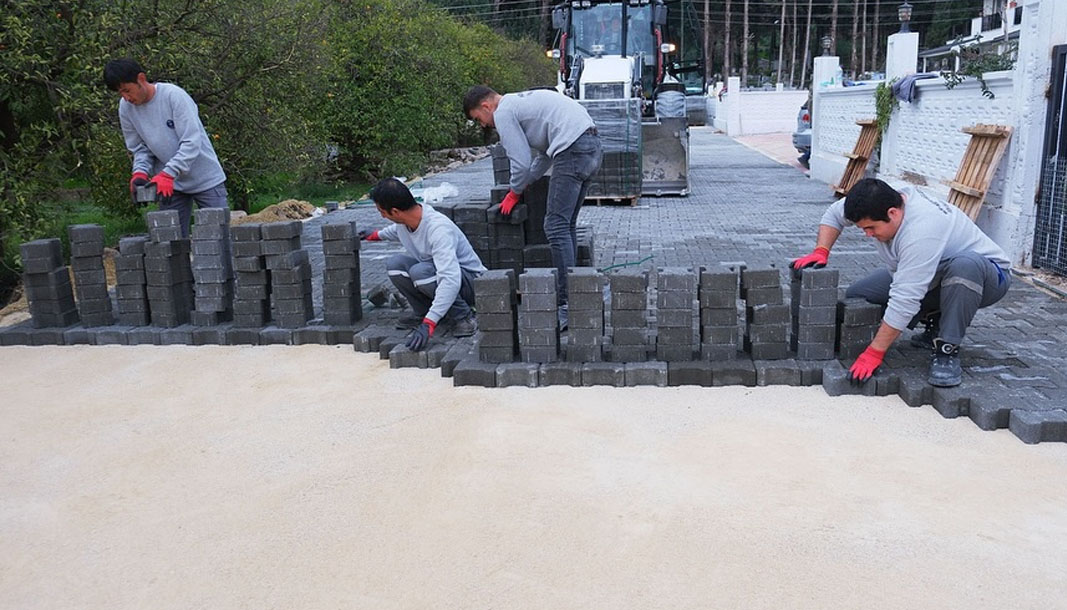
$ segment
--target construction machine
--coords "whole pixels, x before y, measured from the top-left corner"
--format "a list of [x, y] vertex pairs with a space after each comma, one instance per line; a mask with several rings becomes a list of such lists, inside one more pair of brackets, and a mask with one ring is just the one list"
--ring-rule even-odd
[[557, 89], [581, 102], [591, 113], [604, 143], [605, 157], [589, 196], [629, 198], [635, 195], [687, 195], [689, 190], [688, 171], [689, 125], [705, 122], [703, 53], [699, 25], [690, 0], [568, 0], [553, 7], [553, 25], [557, 30], [556, 43], [549, 53], [559, 61]]

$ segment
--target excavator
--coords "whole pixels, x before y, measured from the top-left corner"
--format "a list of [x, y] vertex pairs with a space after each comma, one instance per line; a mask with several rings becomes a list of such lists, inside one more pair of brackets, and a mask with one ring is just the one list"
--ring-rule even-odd
[[596, 122], [605, 150], [601, 169], [591, 188], [589, 197], [628, 198], [638, 195], [687, 195], [689, 191], [689, 126], [706, 123], [704, 70], [699, 23], [691, 0], [567, 0], [552, 7], [553, 26], [557, 31], [556, 42], [547, 54], [560, 62], [556, 89], [582, 103]]

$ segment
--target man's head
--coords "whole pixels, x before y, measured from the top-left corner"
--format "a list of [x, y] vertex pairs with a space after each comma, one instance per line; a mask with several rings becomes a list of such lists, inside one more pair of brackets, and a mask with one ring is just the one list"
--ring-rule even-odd
[[495, 126], [493, 115], [499, 102], [501, 95], [485, 85], [475, 85], [470, 88], [465, 95], [463, 101], [464, 112], [466, 117], [477, 122], [486, 128]]
[[891, 240], [897, 233], [904, 215], [904, 199], [900, 193], [881, 180], [868, 178], [859, 181], [850, 189], [845, 199], [844, 212], [846, 218], [864, 231], [866, 235], [884, 242]]
[[123, 99], [132, 104], [137, 105], [143, 104], [150, 100], [154, 93], [154, 85], [148, 82], [144, 71], [138, 63], [131, 59], [110, 60], [105, 66], [103, 73], [104, 80], [109, 89], [118, 92]]
[[405, 212], [412, 210], [417, 204], [408, 187], [402, 182], [394, 178], [386, 178], [379, 181], [371, 190], [369, 196], [374, 202], [382, 217], [399, 224], [403, 222], [402, 218]]

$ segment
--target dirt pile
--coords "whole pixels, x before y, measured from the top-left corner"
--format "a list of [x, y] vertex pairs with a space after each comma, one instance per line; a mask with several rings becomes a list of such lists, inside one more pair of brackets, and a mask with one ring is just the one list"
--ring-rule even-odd
[[231, 225], [238, 225], [252, 222], [267, 223], [295, 220], [301, 220], [309, 218], [313, 215], [315, 208], [310, 202], [290, 199], [269, 206], [257, 213], [243, 216], [235, 216], [231, 218]]

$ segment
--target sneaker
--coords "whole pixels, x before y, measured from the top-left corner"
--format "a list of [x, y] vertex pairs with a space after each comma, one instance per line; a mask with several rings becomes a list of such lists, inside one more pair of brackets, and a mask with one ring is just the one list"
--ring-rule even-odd
[[934, 346], [934, 341], [939, 333], [939, 328], [934, 325], [927, 325], [922, 333], [915, 333], [910, 338], [910, 344], [914, 347], [933, 351]]
[[962, 371], [959, 356], [959, 346], [945, 342], [939, 338], [933, 340], [934, 354], [930, 365], [928, 381], [931, 385], [938, 387], [952, 387], [960, 385], [962, 381]]
[[402, 316], [396, 321], [395, 328], [398, 330], [411, 330], [417, 328], [422, 323], [423, 317], [412, 314], [410, 315]]
[[452, 336], [459, 338], [473, 336], [477, 330], [477, 322], [475, 316], [472, 314], [465, 318], [456, 321], [452, 329]]

